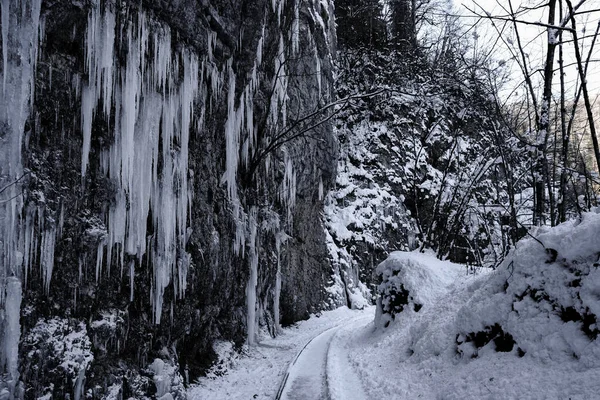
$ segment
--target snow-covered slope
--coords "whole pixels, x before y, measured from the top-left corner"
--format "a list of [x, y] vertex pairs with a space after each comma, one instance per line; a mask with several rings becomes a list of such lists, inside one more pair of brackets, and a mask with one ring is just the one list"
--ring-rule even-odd
[[[364, 327], [361, 332], [347, 332], [349, 355], [370, 398], [425, 399], [584, 399], [596, 398], [600, 390], [600, 344], [596, 319], [600, 309], [600, 272], [598, 265], [600, 246], [600, 214], [594, 212], [584, 214], [580, 220], [568, 222], [554, 228], [545, 228], [532, 233], [533, 237], [522, 240], [500, 268], [493, 272], [474, 275], [458, 275], [451, 285], [446, 279], [452, 268], [424, 255], [395, 253], [378, 268], [381, 272], [394, 270], [390, 265], [404, 265], [404, 270], [396, 268], [398, 280], [404, 278], [406, 288], [414, 291], [413, 297], [421, 296], [423, 307], [417, 313], [413, 307], [407, 307], [396, 315], [395, 322], [387, 328]], [[426, 299], [427, 292], [437, 294]]]
[[357, 93], [379, 93], [351, 102], [336, 115], [334, 131], [339, 139], [340, 149], [335, 187], [327, 194], [324, 213], [328, 246], [333, 268], [333, 280], [329, 291], [335, 303], [357, 306], [358, 293], [371, 300], [358, 281], [373, 289], [373, 269], [393, 250], [434, 249], [439, 256], [457, 262], [497, 267], [513, 243], [525, 233], [518, 227], [517, 220], [526, 225], [532, 223], [526, 218], [531, 208], [528, 191], [518, 196], [527, 184], [527, 178], [509, 184], [498, 177], [529, 175], [527, 170], [522, 170], [524, 149], [512, 135], [498, 126], [497, 108], [487, 93], [487, 84], [474, 76], [469, 77], [432, 66], [409, 66], [405, 56], [390, 51], [340, 50], [336, 93], [340, 100]]

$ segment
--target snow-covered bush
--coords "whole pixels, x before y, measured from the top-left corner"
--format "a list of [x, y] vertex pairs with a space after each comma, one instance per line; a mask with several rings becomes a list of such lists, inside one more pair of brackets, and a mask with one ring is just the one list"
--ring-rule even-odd
[[497, 351], [511, 351], [520, 356], [533, 357], [543, 362], [556, 361], [561, 362], [576, 359], [588, 366], [600, 367], [600, 348], [598, 318], [600, 314], [600, 235], [600, 215], [596, 212], [584, 213], [580, 219], [567, 222], [553, 228], [543, 227], [531, 233], [538, 239], [529, 238], [521, 241], [500, 269], [482, 287], [477, 289], [469, 300], [459, 311], [456, 318], [456, 341], [457, 351], [462, 357], [475, 358], [486, 345]]
[[27, 390], [36, 393], [44, 392], [55, 398], [66, 398], [71, 395], [76, 400], [83, 399], [86, 372], [94, 359], [92, 351], [92, 344], [88, 336], [85, 322], [55, 317], [51, 319], [42, 319], [24, 336], [22, 345], [25, 356], [23, 368], [30, 380], [27, 384]]
[[377, 267], [376, 273], [381, 282], [377, 287], [378, 295], [375, 322], [376, 327], [388, 327], [398, 314], [405, 311], [412, 312], [419, 312], [422, 307], [427, 307], [439, 297], [447, 292], [448, 286], [452, 284], [460, 274], [466, 274], [463, 266], [436, 259], [432, 254], [426, 254], [415, 252], [402, 252], [398, 251], [390, 254], [390, 256]]

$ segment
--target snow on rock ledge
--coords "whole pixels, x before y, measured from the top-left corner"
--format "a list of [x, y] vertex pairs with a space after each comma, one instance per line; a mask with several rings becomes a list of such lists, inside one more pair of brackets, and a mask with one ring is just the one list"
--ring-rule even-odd
[[375, 321], [376, 327], [387, 327], [397, 314], [405, 310], [419, 312], [422, 307], [426, 307], [448, 291], [449, 287], [455, 282], [460, 275], [466, 273], [464, 266], [437, 259], [434, 255], [415, 252], [405, 252], [397, 251], [390, 254], [386, 260], [379, 264], [376, 270], [376, 274], [381, 282], [377, 288], [378, 295]]

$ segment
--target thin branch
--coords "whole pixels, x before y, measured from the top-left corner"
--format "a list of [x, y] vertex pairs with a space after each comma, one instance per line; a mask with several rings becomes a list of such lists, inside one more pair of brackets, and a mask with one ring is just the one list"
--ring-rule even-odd
[[499, 20], [513, 22], [521, 24], [543, 27], [551, 29], [560, 30], [571, 32], [573, 31], [573, 29], [562, 25], [554, 25], [541, 22], [527, 21], [521, 20], [519, 19], [500, 16], [494, 16], [490, 14], [486, 13], [485, 15], [479, 13], [464, 5], [463, 5], [467, 10], [476, 15], [482, 18], [493, 20]]
[[[351, 102], [355, 100], [373, 97], [385, 93], [392, 91], [387, 88], [381, 88], [372, 92], [364, 94], [356, 94], [331, 102], [325, 106], [319, 107], [312, 112], [295, 121], [281, 131], [275, 134], [269, 143], [261, 150], [254, 154], [253, 159], [248, 169], [248, 175], [251, 177], [263, 158], [290, 141], [304, 135], [311, 130], [321, 125], [330, 120], [336, 115], [347, 108]], [[305, 123], [337, 106], [342, 106], [326, 117], [318, 121], [307, 126], [301, 126]], [[297, 133], [292, 133], [297, 129], [300, 129]]]
[[22, 193], [17, 193], [17, 194], [10, 198], [5, 200], [0, 200], [0, 205], [6, 204], [13, 200], [14, 199], [22, 195]]
[[30, 171], [27, 171], [18, 178], [10, 183], [1, 188], [0, 189], [0, 195], [10, 187], [17, 184], [17, 183], [30, 174]]

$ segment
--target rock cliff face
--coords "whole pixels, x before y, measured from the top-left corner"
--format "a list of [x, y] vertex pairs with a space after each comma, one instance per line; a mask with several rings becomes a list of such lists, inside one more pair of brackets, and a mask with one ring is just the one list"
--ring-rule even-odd
[[169, 395], [184, 399], [184, 387], [213, 362], [212, 340], [217, 339], [254, 344], [259, 325], [276, 334], [280, 325], [294, 322], [326, 306], [327, 294], [323, 289], [332, 274], [321, 217], [324, 195], [336, 177], [337, 144], [328, 119], [333, 94], [332, 62], [335, 40], [332, 2], [325, 0], [124, 1], [2, 0], [2, 93], [0, 97], [0, 313], [2, 351], [0, 396], [34, 398], [47, 394], [57, 398], [121, 398]]

